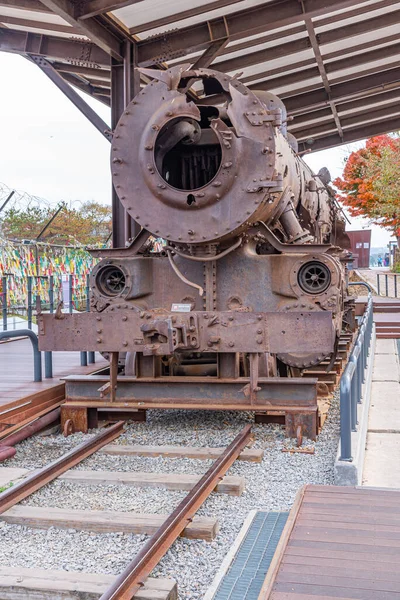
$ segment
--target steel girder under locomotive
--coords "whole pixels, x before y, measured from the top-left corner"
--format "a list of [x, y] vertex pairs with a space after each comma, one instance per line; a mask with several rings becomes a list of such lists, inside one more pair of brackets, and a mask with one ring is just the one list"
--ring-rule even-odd
[[[176, 363], [208, 364], [199, 374], [209, 373], [209, 362], [222, 363], [218, 355], [271, 354], [283, 363], [301, 369], [320, 362], [334, 351], [335, 340], [341, 331], [345, 302], [345, 270], [347, 238], [344, 224], [328, 183], [326, 170], [316, 177], [296, 153], [295, 142], [286, 131], [286, 111], [278, 98], [264, 92], [252, 92], [234, 78], [205, 68], [193, 72], [184, 66], [163, 71], [143, 70], [154, 80], [128, 105], [114, 132], [111, 162], [114, 186], [127, 214], [142, 226], [141, 234], [125, 248], [94, 252], [103, 259], [91, 273], [91, 314], [55, 316], [42, 314], [40, 325], [40, 345], [43, 350], [94, 350], [128, 353], [128, 364], [142, 356], [160, 357], [165, 374], [176, 374]], [[166, 241], [161, 251], [155, 252], [150, 234]], [[199, 82], [198, 99], [187, 90], [195, 82]], [[275, 361], [270, 370], [277, 375]], [[137, 365], [130, 370], [138, 374]]]

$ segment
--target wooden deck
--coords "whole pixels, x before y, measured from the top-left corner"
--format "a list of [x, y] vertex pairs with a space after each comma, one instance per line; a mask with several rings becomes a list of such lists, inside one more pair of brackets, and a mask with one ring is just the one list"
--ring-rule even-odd
[[42, 357], [43, 382], [33, 383], [33, 353], [30, 341], [26, 339], [20, 339], [5, 343], [0, 343], [0, 404], [1, 410], [5, 410], [4, 406], [55, 386], [60, 385], [60, 378], [70, 375], [84, 375], [106, 366], [108, 363], [100, 355], [96, 355], [96, 363], [84, 367], [80, 367], [80, 352], [53, 352], [53, 379], [44, 379], [44, 357]]
[[400, 600], [400, 490], [381, 488], [320, 486], [308, 485], [300, 492], [292, 509], [258, 600], [339, 600]]

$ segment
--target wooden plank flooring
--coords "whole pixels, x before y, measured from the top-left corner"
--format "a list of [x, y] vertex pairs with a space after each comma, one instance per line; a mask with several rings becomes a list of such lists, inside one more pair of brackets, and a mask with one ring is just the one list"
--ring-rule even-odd
[[0, 344], [0, 411], [6, 409], [8, 404], [25, 398], [49, 388], [60, 384], [59, 378], [69, 375], [84, 375], [106, 366], [108, 363], [100, 355], [96, 354], [96, 363], [84, 367], [80, 367], [80, 352], [53, 352], [53, 379], [44, 379], [44, 356], [42, 355], [43, 382], [33, 383], [33, 354], [31, 344], [28, 339], [19, 339], [14, 341]]
[[400, 600], [400, 490], [381, 488], [320, 486], [308, 485], [300, 493], [282, 536], [283, 543], [278, 548], [258, 600], [326, 600], [330, 599], [351, 600]]

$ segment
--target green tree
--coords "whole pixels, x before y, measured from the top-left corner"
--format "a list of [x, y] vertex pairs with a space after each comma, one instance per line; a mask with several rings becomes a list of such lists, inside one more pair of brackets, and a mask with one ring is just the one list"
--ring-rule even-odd
[[[111, 232], [111, 207], [94, 202], [85, 202], [79, 209], [63, 207], [41, 237], [39, 241], [45, 241], [49, 243], [66, 244], [80, 244], [84, 245], [105, 244]], [[57, 210], [53, 207], [46, 207], [30, 206], [26, 208], [10, 208], [4, 215], [0, 222], [0, 226], [3, 236], [10, 239], [20, 241], [24, 239], [35, 240], [46, 225], [54, 215]]]

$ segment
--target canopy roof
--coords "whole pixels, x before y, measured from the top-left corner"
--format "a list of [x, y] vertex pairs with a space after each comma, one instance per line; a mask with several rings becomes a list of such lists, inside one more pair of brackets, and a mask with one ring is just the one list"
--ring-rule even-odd
[[288, 129], [298, 138], [301, 150], [319, 150], [400, 129], [400, 71], [399, 54], [400, 0], [184, 0], [0, 0], [0, 50], [21, 54], [40, 63], [38, 57], [43, 57], [64, 80], [110, 105], [112, 66], [123, 60], [127, 40], [135, 39], [135, 61], [139, 66], [163, 68], [181, 63], [209, 66], [238, 77], [251, 88], [268, 90], [282, 97], [293, 120]]

